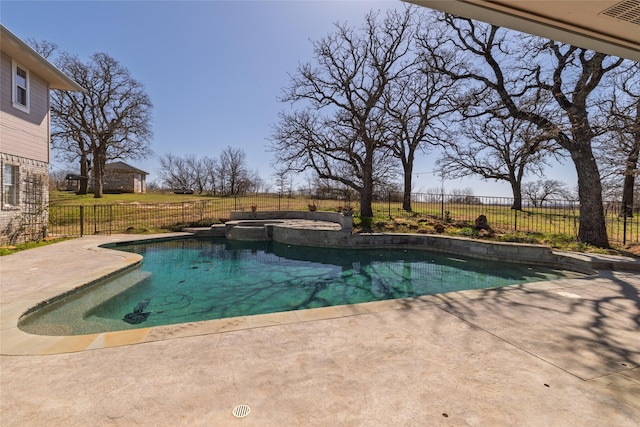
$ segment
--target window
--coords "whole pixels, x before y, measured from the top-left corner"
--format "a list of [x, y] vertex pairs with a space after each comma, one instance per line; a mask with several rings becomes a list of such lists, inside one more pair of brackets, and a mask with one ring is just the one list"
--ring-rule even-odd
[[17, 195], [18, 194], [17, 187], [17, 181], [18, 167], [13, 165], [4, 165], [3, 176], [3, 205], [7, 206], [15, 206], [18, 204]]
[[13, 61], [12, 84], [13, 84], [12, 98], [14, 107], [28, 113], [30, 109], [29, 94], [29, 71]]

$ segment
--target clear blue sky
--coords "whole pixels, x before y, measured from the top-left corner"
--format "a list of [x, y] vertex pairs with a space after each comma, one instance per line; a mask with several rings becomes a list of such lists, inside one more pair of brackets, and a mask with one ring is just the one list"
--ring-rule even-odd
[[[0, 5], [0, 21], [21, 39], [32, 38], [56, 43], [62, 50], [76, 54], [84, 60], [97, 51], [107, 53], [129, 69], [133, 77], [143, 83], [153, 103], [153, 158], [130, 163], [150, 173], [149, 180], [157, 180], [158, 156], [171, 152], [182, 155], [190, 154], [215, 157], [227, 146], [241, 147], [246, 152], [250, 169], [257, 170], [263, 179], [272, 180], [272, 155], [267, 149], [267, 138], [280, 110], [287, 106], [276, 100], [299, 64], [312, 60], [312, 40], [317, 40], [333, 31], [335, 22], [345, 22], [358, 27], [367, 11], [404, 7], [400, 0], [372, 1], [46, 1], [19, 1], [1, 0]], [[444, 182], [445, 189], [472, 187], [475, 195], [512, 196], [508, 185], [476, 180], [457, 180]], [[419, 158], [416, 164], [415, 192], [440, 187], [440, 178], [430, 173], [434, 168], [432, 155]], [[548, 177], [576, 185], [573, 177], [554, 176], [553, 169]], [[572, 171], [572, 165], [565, 165], [562, 169]]]

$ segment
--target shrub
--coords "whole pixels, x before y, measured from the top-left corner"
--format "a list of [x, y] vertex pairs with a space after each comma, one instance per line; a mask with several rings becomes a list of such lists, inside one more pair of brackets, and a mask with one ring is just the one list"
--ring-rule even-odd
[[466, 237], [478, 237], [478, 230], [476, 230], [470, 227], [463, 227], [465, 228], [461, 228], [458, 233], [459, 234]]
[[532, 235], [525, 233], [507, 233], [497, 237], [497, 240], [505, 242], [521, 243], [534, 244], [539, 243], [539, 239]]

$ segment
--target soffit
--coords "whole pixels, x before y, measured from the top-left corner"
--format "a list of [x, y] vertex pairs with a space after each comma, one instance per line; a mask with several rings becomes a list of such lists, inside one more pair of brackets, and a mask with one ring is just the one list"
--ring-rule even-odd
[[35, 51], [20, 39], [3, 26], [0, 26], [0, 50], [7, 55], [12, 58], [30, 71], [48, 82], [51, 89], [56, 89], [76, 91], [85, 91], [82, 87]]
[[640, 62], [640, 0], [607, 1], [595, 0], [513, 1], [499, 0], [404, 0], [415, 4], [457, 15], [478, 20], [582, 47]]

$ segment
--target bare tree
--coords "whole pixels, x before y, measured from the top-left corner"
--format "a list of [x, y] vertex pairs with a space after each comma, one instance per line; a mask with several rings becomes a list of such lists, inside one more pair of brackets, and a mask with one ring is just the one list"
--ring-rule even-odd
[[[466, 19], [445, 15], [444, 19], [453, 35], [443, 45], [434, 49], [423, 43], [440, 69], [454, 79], [467, 85], [464, 102], [464, 108], [477, 116], [482, 108], [489, 115], [509, 115], [514, 118], [531, 122], [553, 138], [571, 157], [577, 171], [580, 205], [579, 240], [603, 248], [609, 247], [606, 228], [599, 171], [593, 152], [594, 130], [588, 114], [593, 105], [593, 93], [599, 88], [604, 77], [623, 63], [622, 59], [564, 44], [531, 36], [520, 36], [512, 32]], [[531, 109], [529, 103], [522, 100], [543, 99], [547, 96], [553, 100], [554, 108], [538, 111]], [[440, 49], [444, 49], [448, 56], [453, 49], [460, 53], [455, 62], [447, 61], [448, 57], [440, 54]], [[485, 101], [498, 97], [499, 103], [490, 105]]]
[[218, 194], [222, 196], [227, 196], [243, 194], [250, 191], [258, 191], [263, 183], [257, 171], [251, 172], [247, 168], [245, 151], [238, 148], [228, 147], [223, 150], [218, 159], [212, 158], [207, 156], [199, 157], [192, 155], [179, 156], [169, 153], [160, 157], [160, 176], [164, 183], [170, 187], [182, 189], [192, 189], [200, 194], [204, 193], [211, 194]]
[[524, 183], [522, 187], [522, 192], [530, 201], [534, 207], [542, 207], [545, 201], [551, 198], [559, 198], [564, 197], [567, 193], [567, 187], [563, 182], [555, 180], [536, 180], [538, 181]]
[[401, 12], [391, 10], [381, 20], [378, 14], [371, 12], [366, 16], [363, 28], [359, 31], [342, 24], [336, 24], [335, 32], [314, 43], [315, 63], [300, 65], [280, 100], [303, 106], [299, 110], [281, 113], [270, 139], [277, 162], [292, 171], [314, 170], [320, 178], [336, 181], [357, 191], [360, 196], [361, 216], [373, 217], [372, 202], [375, 184], [389, 176], [393, 169], [390, 159], [391, 155], [384, 132], [385, 118], [380, 106], [387, 85], [405, 72], [415, 58], [411, 51], [410, 26], [410, 7]]
[[33, 38], [27, 38], [26, 43], [28, 44], [37, 52], [44, 58], [49, 59], [53, 57], [55, 52], [58, 51], [58, 45], [52, 42], [44, 40], [37, 40]]
[[283, 195], [290, 197], [292, 195], [293, 187], [292, 189], [293, 181], [289, 175], [289, 171], [285, 169], [276, 169], [275, 176], [275, 183], [278, 194]]
[[241, 149], [228, 146], [222, 152], [219, 157], [217, 173], [218, 177], [218, 186], [220, 194], [226, 196], [242, 194], [248, 191], [254, 185], [251, 180], [256, 178], [251, 175], [247, 167], [246, 160], [246, 153]]
[[194, 172], [191, 168], [189, 163], [185, 158], [169, 153], [159, 157], [160, 164], [159, 175], [165, 185], [173, 189], [191, 189], [194, 187], [196, 180], [194, 176]]
[[[80, 167], [80, 185], [76, 194], [87, 194], [88, 190], [89, 175], [91, 161], [90, 148], [79, 132], [75, 132], [77, 133], [75, 144], [70, 140], [65, 149], [56, 151], [56, 157], [71, 163], [78, 160]], [[57, 44], [43, 40], [37, 40], [33, 38], [25, 40], [32, 48], [42, 56], [52, 62], [56, 62], [60, 63], [70, 55], [62, 53], [58, 56], [58, 48]], [[56, 100], [52, 97], [52, 104]], [[53, 147], [56, 148], [55, 141]]]
[[483, 202], [477, 197], [473, 195], [473, 189], [469, 187], [459, 189], [452, 189], [449, 194], [450, 194], [449, 203], [456, 203], [472, 205], [479, 205]]
[[640, 147], [640, 64], [634, 63], [627, 69], [616, 75], [613, 92], [610, 97], [604, 99], [598, 104], [600, 113], [604, 119], [603, 129], [604, 137], [598, 145], [603, 173], [603, 179], [608, 188], [620, 187], [620, 177], [623, 177], [622, 188], [622, 196], [623, 214], [629, 217], [633, 216], [635, 185]]
[[203, 180], [206, 184], [204, 190], [208, 194], [216, 194], [218, 183], [219, 178], [217, 174], [217, 171], [219, 167], [217, 159], [206, 156], [206, 157], [201, 158], [201, 172], [204, 176]]
[[49, 190], [58, 190], [62, 188], [67, 175], [73, 173], [69, 170], [65, 169], [54, 169], [50, 167], [49, 172]]
[[101, 198], [103, 194], [104, 166], [107, 160], [144, 158], [150, 155], [151, 121], [152, 104], [141, 83], [132, 78], [128, 70], [117, 61], [103, 52], [92, 55], [88, 63], [83, 63], [75, 56], [63, 53], [55, 63], [58, 67], [82, 86], [87, 92], [54, 91], [51, 96], [52, 136], [53, 147], [65, 158], [81, 161], [81, 175], [87, 176], [89, 160], [92, 168], [94, 197]]
[[209, 179], [209, 175], [207, 171], [208, 164], [203, 160], [205, 160], [204, 156], [199, 158], [193, 155], [188, 155], [185, 159], [188, 168], [192, 171], [192, 175], [194, 179], [194, 190], [199, 194], [203, 194], [209, 187], [208, 181]]
[[246, 182], [244, 191], [249, 192], [256, 193], [265, 191], [268, 186], [260, 176], [259, 171], [256, 169], [252, 171], [248, 171], [246, 178]]
[[546, 157], [555, 150], [547, 135], [529, 122], [508, 117], [500, 118], [469, 117], [461, 123], [460, 139], [454, 135], [443, 143], [445, 149], [437, 163], [441, 166], [445, 175], [451, 178], [459, 178], [471, 175], [478, 175], [485, 179], [509, 182], [513, 195], [512, 209], [522, 210], [522, 184], [525, 173], [530, 172], [542, 177]]
[[157, 181], [153, 180], [154, 181], [147, 181], [146, 184], [146, 189], [148, 193], [154, 193], [162, 191], [162, 187]]
[[[422, 56], [414, 65], [396, 79], [389, 82], [383, 96], [384, 106], [384, 113], [389, 116], [387, 124], [387, 139], [390, 143], [394, 156], [400, 160], [403, 172], [403, 210], [412, 211], [411, 201], [413, 170], [415, 157], [418, 151], [437, 144], [442, 138], [443, 130], [446, 126], [443, 121], [455, 108], [450, 100], [453, 84], [452, 79], [432, 68], [428, 56]], [[440, 42], [436, 36], [431, 42], [436, 44]], [[419, 26], [422, 21], [416, 21], [414, 25]]]

